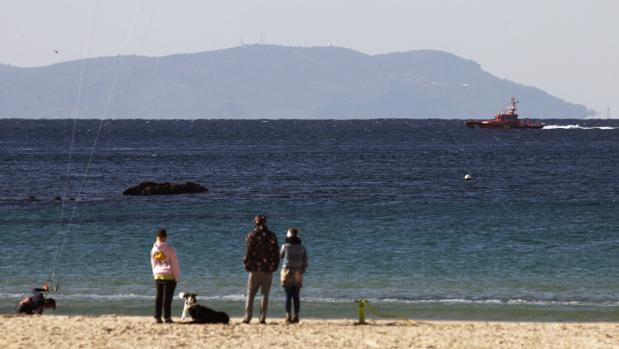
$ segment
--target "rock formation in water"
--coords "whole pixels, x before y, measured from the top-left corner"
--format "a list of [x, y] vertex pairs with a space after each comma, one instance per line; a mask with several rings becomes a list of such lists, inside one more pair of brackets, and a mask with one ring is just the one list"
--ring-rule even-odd
[[180, 194], [203, 193], [209, 190], [199, 184], [188, 181], [188, 182], [177, 184], [165, 182], [166, 183], [144, 182], [124, 190], [123, 195], [173, 195]]
[[29, 195], [24, 198], [24, 201], [29, 202], [38, 202], [41, 200], [36, 197], [32, 195]]

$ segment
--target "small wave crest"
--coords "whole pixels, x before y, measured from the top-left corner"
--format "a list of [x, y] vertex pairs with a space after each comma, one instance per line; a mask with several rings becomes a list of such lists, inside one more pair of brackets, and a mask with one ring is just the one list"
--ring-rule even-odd
[[414, 300], [398, 299], [381, 299], [369, 300], [378, 303], [393, 303], [416, 304], [432, 303], [439, 304], [475, 304], [479, 305], [492, 304], [521, 305], [559, 306], [613, 306], [611, 307], [619, 306], [619, 301], [611, 300], [596, 301], [580, 300], [552, 300], [530, 299], [469, 299], [452, 298], [448, 299], [418, 299]]
[[[80, 300], [84, 301], [88, 300], [99, 301], [131, 301], [154, 300], [155, 296], [145, 295], [140, 295], [132, 293], [122, 294], [99, 294], [77, 293], [64, 293], [52, 296], [57, 299], [65, 299]], [[205, 300], [230, 301], [245, 301], [245, 295], [241, 294], [234, 294], [232, 295], [225, 295], [203, 296], [199, 298]], [[0, 299], [17, 299], [27, 295], [27, 293], [0, 293]]]
[[603, 126], [587, 127], [576, 124], [574, 125], [546, 125], [542, 128], [545, 130], [560, 129], [569, 129], [567, 130], [574, 129], [591, 130], [595, 129], [602, 130], [613, 130], [617, 127]]
[[[452, 298], [422, 299], [388, 298], [367, 298], [371, 302], [377, 304], [463, 304], [489, 305], [493, 304], [518, 305], [557, 306], [608, 306], [615, 307], [619, 306], [619, 300], [614, 299], [596, 300], [574, 299], [553, 300], [531, 299], [521, 299], [517, 298], [509, 299], [474, 299]], [[55, 295], [54, 298], [66, 300], [113, 302], [122, 301], [149, 301], [154, 300], [154, 296], [140, 295], [131, 293], [125, 294], [110, 294], [106, 295], [96, 294], [75, 293], [73, 294]], [[201, 301], [245, 302], [245, 294], [231, 294], [229, 295], [209, 295], [199, 296]], [[351, 303], [356, 300], [351, 298], [323, 297], [314, 297], [310, 296], [303, 299], [311, 303]], [[13, 300], [21, 298], [25, 294], [11, 293], [0, 293], [0, 300], [6, 300], [11, 299]]]

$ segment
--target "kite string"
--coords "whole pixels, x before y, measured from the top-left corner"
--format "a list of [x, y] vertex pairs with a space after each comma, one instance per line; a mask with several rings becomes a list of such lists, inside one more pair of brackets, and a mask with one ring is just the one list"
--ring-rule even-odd
[[[103, 112], [95, 136], [88, 159], [87, 163], [78, 191], [71, 215], [67, 227], [67, 231], [69, 231], [79, 202], [83, 191], [84, 185], [88, 175], [96, 149], [102, 128], [107, 117], [107, 115], [114, 91], [117, 85], [120, 69], [124, 61], [125, 55], [120, 55], [117, 61], [111, 86], [109, 90]], [[122, 51], [124, 52], [130, 40], [131, 35], [135, 29], [137, 23], [137, 19], [139, 11], [136, 11], [132, 28], [127, 34], [124, 43]], [[140, 6], [143, 2], [139, 2]]]
[[75, 107], [69, 152], [67, 167], [64, 186], [61, 198], [61, 208], [59, 225], [61, 230], [64, 216], [64, 207], [65, 197], [68, 187], [73, 151], [74, 147], [77, 119], [79, 118], [83, 101], [83, 85], [87, 61], [88, 61], [87, 57], [90, 53], [91, 49], [91, 45], [94, 38], [94, 33], [95, 23], [94, 18], [98, 8], [99, 0], [97, 0], [92, 3], [88, 24], [89, 24], [88, 34], [85, 39], [85, 43], [83, 46], [82, 58], [80, 66], [80, 70], [77, 93], [76, 96]]
[[[125, 55], [120, 55], [118, 58], [111, 86], [108, 92], [107, 99], [105, 104], [101, 119], [98, 126], [88, 159], [86, 167], [82, 177], [68, 223], [65, 230], [55, 258], [50, 281], [52, 281], [65, 245], [66, 237], [70, 234], [73, 220], [79, 203], [82, 196], [84, 185], [86, 181], [100, 136], [109, 108], [118, 79], [121, 66], [124, 61]], [[137, 25], [138, 18], [143, 2], [143, 0], [138, 3], [134, 17], [134, 21], [132, 26], [126, 35], [122, 50], [124, 52]]]
[[[80, 65], [80, 69], [75, 104], [70, 144], [65, 179], [61, 198], [61, 203], [59, 223], [59, 232], [55, 235], [62, 234], [66, 195], [68, 188], [70, 172], [75, 142], [75, 137], [77, 126], [77, 119], [79, 118], [83, 97], [83, 92], [84, 78], [86, 69], [87, 57], [90, 53], [91, 49], [91, 45], [94, 37], [95, 20], [95, 16], [98, 10], [99, 0], [91, 2], [87, 31], [82, 48], [82, 60]], [[59, 240], [51, 269], [48, 277], [48, 281], [52, 281], [55, 273], [60, 251], [62, 250], [64, 243], [64, 233], [63, 239]]]

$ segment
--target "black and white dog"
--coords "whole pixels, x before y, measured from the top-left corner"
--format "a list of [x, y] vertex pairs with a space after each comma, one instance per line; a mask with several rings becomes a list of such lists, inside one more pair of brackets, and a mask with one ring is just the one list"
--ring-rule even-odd
[[193, 321], [189, 323], [199, 324], [212, 323], [216, 323], [229, 324], [229, 316], [224, 312], [215, 311], [207, 307], [197, 304], [196, 293], [180, 293], [179, 297], [184, 300], [184, 308], [182, 313], [181, 320], [184, 320], [189, 313]]

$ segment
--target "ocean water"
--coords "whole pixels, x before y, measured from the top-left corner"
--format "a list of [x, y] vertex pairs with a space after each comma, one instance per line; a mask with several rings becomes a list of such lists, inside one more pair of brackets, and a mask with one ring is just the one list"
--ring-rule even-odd
[[[77, 120], [73, 149], [71, 145], [73, 120], [0, 120], [0, 228], [3, 236], [0, 257], [0, 312], [12, 312], [19, 297], [48, 278], [58, 257], [55, 279], [60, 281], [57, 313], [82, 314], [114, 313], [150, 315], [154, 294], [148, 256], [157, 226], [167, 228], [181, 263], [182, 279], [176, 290], [197, 292], [204, 303], [240, 316], [247, 278], [242, 265], [245, 237], [257, 212], [268, 216], [270, 228], [283, 240], [287, 226], [298, 227], [311, 259], [302, 294], [304, 315], [315, 317], [356, 317], [355, 299], [366, 298], [383, 311], [413, 318], [459, 319], [619, 321], [619, 120], [550, 120], [551, 127], [540, 130], [470, 130], [457, 120], [349, 120], [345, 121], [257, 120], [105, 120], [93, 151], [99, 120]], [[145, 180], [179, 182], [193, 180], [210, 188], [207, 194], [170, 196], [122, 197], [122, 190]], [[283, 316], [283, 293], [274, 276], [270, 313], [276, 317]], [[470, 182], [462, 180], [466, 173], [474, 177]], [[180, 313], [180, 300], [175, 301], [175, 312]], [[52, 200], [58, 195], [66, 199], [63, 203]], [[31, 194], [39, 201], [23, 200]]]

